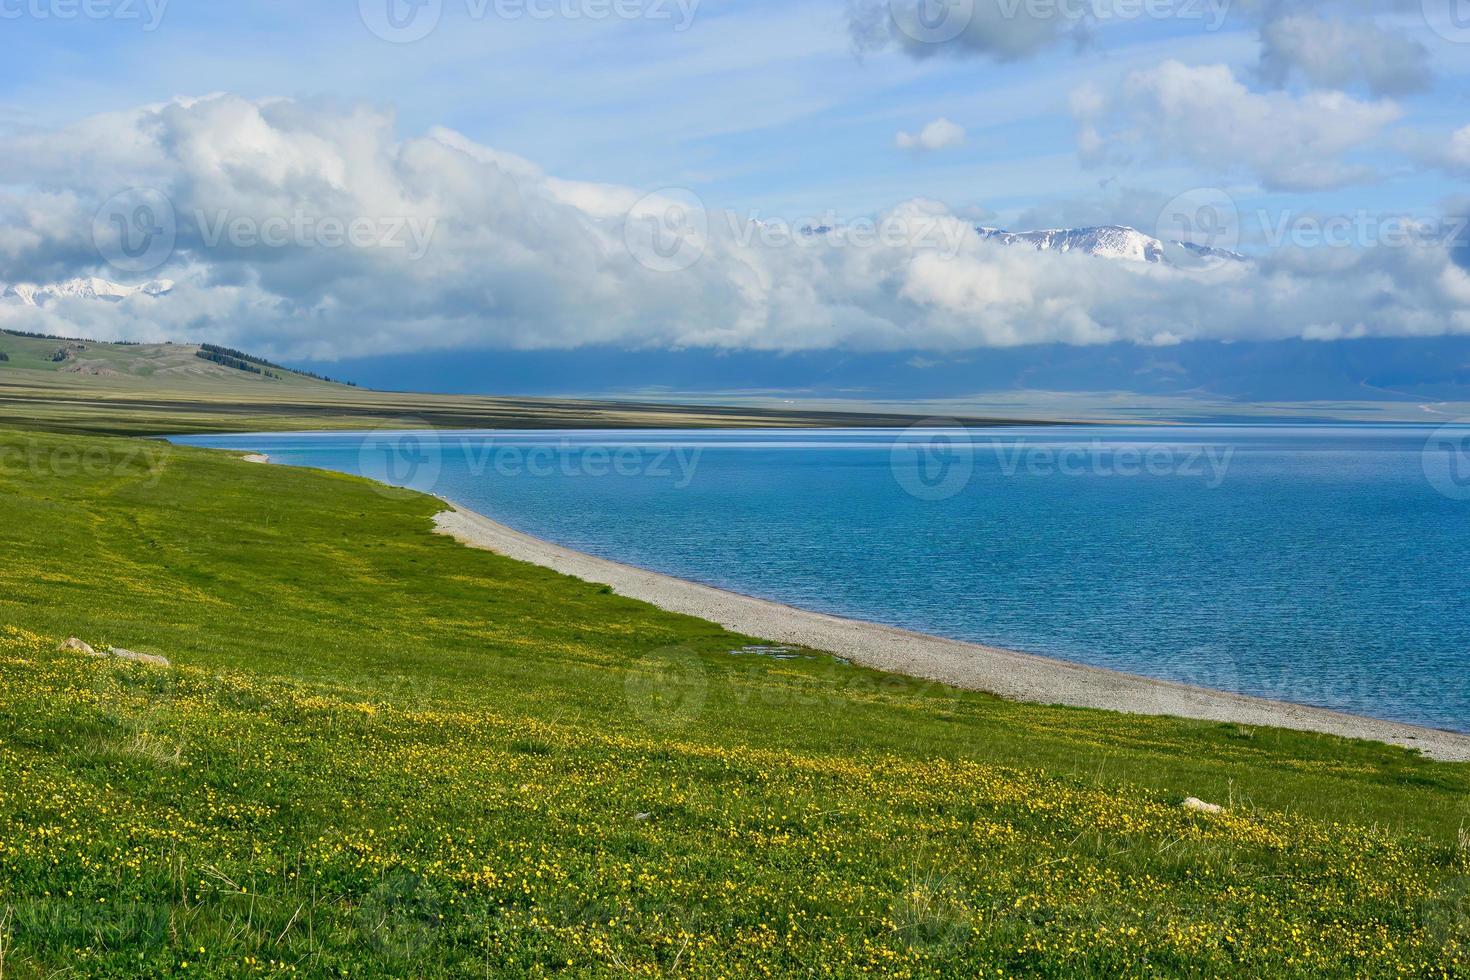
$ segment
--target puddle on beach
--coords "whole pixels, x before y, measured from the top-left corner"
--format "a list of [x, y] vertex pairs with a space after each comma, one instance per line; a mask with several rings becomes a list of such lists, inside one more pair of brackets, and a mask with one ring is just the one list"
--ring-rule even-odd
[[[816, 660], [814, 656], [800, 653], [794, 648], [784, 646], [762, 645], [752, 645], [729, 651], [731, 656], [757, 656], [780, 660]], [[844, 658], [834, 656], [831, 660], [842, 665], [849, 665], [850, 661]]]
[[753, 645], [729, 651], [731, 656], [759, 656], [781, 660], [809, 660], [814, 658], [798, 653], [792, 648], [783, 646]]

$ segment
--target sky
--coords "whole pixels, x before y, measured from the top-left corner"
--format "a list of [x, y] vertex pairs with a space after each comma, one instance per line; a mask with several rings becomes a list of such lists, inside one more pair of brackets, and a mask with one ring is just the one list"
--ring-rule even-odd
[[[0, 328], [129, 340], [207, 340], [310, 363], [424, 353], [587, 350], [789, 355], [826, 351], [944, 359], [989, 349], [1387, 340], [1409, 343], [1470, 334], [1470, 86], [1470, 9], [1460, 0], [845, 0], [338, 0], [321, 4], [273, 0], [0, 0], [0, 283], [55, 283], [89, 275], [128, 285], [166, 278], [174, 285], [109, 302], [65, 297], [36, 306], [0, 301]], [[977, 225], [1018, 230], [1106, 224], [1230, 250], [1245, 259], [1152, 265], [1003, 246], [974, 232]]]

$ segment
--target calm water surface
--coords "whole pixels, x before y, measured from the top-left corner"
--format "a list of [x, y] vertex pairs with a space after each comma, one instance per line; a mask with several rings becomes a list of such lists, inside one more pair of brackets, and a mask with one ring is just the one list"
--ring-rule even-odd
[[439, 494], [521, 530], [579, 550], [788, 604], [1152, 676], [1464, 731], [1470, 730], [1470, 479], [1428, 427], [1222, 427], [1160, 428], [1046, 428], [946, 431], [494, 432], [251, 435], [179, 438], [177, 443], [266, 452], [279, 463], [356, 473]]

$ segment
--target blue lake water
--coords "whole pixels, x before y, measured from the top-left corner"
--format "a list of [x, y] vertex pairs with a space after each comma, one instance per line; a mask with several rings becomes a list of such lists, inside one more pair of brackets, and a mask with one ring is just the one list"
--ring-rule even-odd
[[1470, 429], [1356, 426], [934, 430], [351, 433], [186, 437], [181, 444], [267, 452], [275, 462], [355, 473], [442, 495], [528, 533], [583, 551], [792, 605], [1136, 673], [1462, 731], [1470, 723]]

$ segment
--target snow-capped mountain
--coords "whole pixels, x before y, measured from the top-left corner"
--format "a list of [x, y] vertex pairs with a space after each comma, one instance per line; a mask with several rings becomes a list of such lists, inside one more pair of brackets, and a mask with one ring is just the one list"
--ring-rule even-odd
[[1248, 261], [1247, 257], [1235, 252], [1187, 242], [1173, 241], [1166, 242], [1127, 226], [1106, 226], [1070, 229], [1053, 229], [1018, 233], [978, 225], [976, 231], [983, 239], [1008, 246], [1019, 245], [1028, 246], [1038, 251], [1079, 252], [1090, 256], [1147, 263], [1192, 266], [1219, 261]]
[[11, 285], [0, 294], [0, 298], [14, 300], [29, 306], [40, 306], [54, 300], [73, 298], [117, 302], [138, 294], [157, 296], [170, 292], [175, 284], [170, 280], [155, 280], [132, 286], [120, 284], [95, 277], [87, 277], [47, 285], [23, 284]]
[[984, 239], [1004, 245], [1028, 245], [1038, 251], [1077, 252], [1099, 257], [1155, 263], [1164, 261], [1164, 249], [1161, 241], [1130, 228], [1118, 226], [1072, 229], [1054, 229], [1017, 233], [982, 226], [975, 229]]

